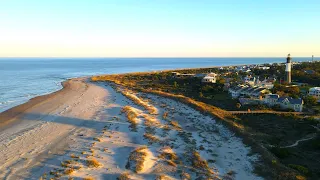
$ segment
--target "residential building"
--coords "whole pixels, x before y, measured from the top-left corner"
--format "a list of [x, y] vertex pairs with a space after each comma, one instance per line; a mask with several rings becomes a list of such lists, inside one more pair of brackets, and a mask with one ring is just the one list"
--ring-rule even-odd
[[245, 88], [247, 88], [247, 86], [239, 85], [238, 86], [230, 87], [228, 90], [229, 94], [231, 94], [231, 97], [234, 99], [239, 97], [240, 95], [240, 91]]
[[202, 79], [202, 81], [200, 82], [205, 83], [216, 83], [216, 77], [206, 76]]
[[202, 80], [203, 83], [216, 83], [217, 78], [217, 74], [213, 73], [210, 73], [206, 75]]
[[318, 99], [320, 99], [320, 87], [314, 87], [309, 89], [309, 94], [308, 92], [309, 95], [314, 97]]
[[281, 97], [277, 100], [277, 104], [279, 104], [282, 109], [291, 109], [297, 112], [302, 112], [303, 106], [303, 100], [301, 98], [295, 99], [291, 97]]
[[280, 96], [277, 94], [266, 94], [264, 100], [263, 98], [263, 103], [271, 107], [272, 106], [276, 105], [278, 100]]

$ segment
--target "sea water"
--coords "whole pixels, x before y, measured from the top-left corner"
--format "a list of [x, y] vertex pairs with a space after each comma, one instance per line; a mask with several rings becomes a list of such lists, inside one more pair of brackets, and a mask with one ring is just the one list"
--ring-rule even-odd
[[[285, 62], [285, 58], [0, 58], [0, 113], [10, 108], [23, 103], [36, 96], [47, 94], [58, 90], [62, 88], [61, 82], [69, 78], [102, 74], [110, 74], [132, 72], [150, 71], [181, 68], [192, 68], [229, 65], [246, 64], [257, 64], [279, 62]], [[310, 58], [295, 58], [294, 61], [305, 61], [310, 60]]]

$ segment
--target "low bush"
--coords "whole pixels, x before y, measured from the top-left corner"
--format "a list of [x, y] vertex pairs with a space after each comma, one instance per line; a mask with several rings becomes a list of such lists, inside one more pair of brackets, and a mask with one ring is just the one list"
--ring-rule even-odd
[[91, 159], [86, 161], [88, 167], [92, 167], [96, 168], [101, 166], [101, 164], [95, 159]]
[[291, 154], [289, 150], [286, 148], [274, 147], [269, 150], [276, 156], [281, 159], [283, 159], [289, 157]]
[[308, 168], [301, 165], [291, 164], [289, 164], [288, 167], [289, 167], [296, 170], [300, 172], [300, 173], [307, 174], [309, 173], [309, 169]]
[[118, 180], [130, 180], [129, 175], [129, 173], [127, 172], [125, 172], [121, 174], [117, 179]]

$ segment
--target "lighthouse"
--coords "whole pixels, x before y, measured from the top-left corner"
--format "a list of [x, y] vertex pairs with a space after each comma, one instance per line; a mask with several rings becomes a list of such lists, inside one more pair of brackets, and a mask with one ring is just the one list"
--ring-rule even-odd
[[291, 65], [292, 67], [291, 62], [291, 58], [289, 53], [287, 57], [286, 67], [285, 72], [286, 70], [286, 81], [289, 85], [291, 82]]

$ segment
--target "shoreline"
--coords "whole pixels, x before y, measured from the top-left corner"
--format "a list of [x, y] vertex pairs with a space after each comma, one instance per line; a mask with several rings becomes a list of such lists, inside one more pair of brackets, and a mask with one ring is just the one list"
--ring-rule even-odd
[[84, 80], [86, 80], [90, 77], [84, 77], [80, 78], [74, 78], [66, 80], [62, 82], [61, 81], [62, 89], [59, 90], [48, 94], [37, 96], [30, 99], [26, 102], [22, 104], [13, 107], [0, 113], [0, 131], [13, 124], [21, 116], [27, 111], [34, 107], [38, 106], [47, 101], [59, 95], [64, 94], [71, 90], [72, 90], [71, 84], [69, 84], [73, 81]]

